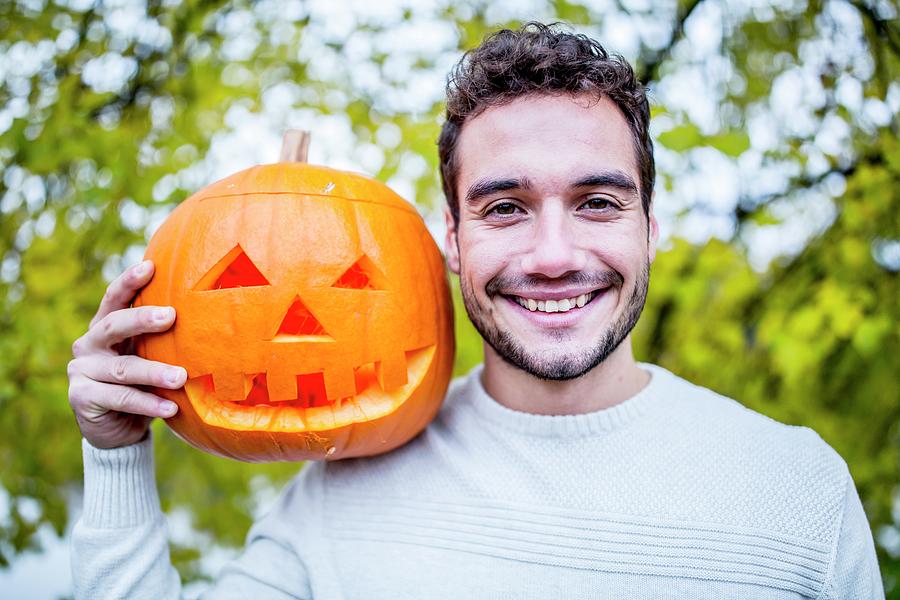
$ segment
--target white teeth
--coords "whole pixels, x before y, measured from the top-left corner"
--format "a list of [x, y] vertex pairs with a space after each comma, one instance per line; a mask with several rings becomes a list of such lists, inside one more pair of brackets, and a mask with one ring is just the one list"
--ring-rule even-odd
[[516, 297], [516, 301], [522, 306], [530, 311], [539, 311], [549, 313], [562, 312], [566, 312], [577, 307], [580, 308], [593, 298], [593, 293], [579, 295], [570, 299], [539, 301], [541, 300], [528, 299]]

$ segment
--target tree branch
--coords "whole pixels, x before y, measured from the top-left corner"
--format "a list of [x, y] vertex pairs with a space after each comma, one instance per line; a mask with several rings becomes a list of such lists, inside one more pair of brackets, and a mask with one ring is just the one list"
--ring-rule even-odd
[[891, 49], [896, 55], [900, 56], [900, 34], [891, 28], [889, 22], [883, 19], [877, 14], [873, 8], [867, 5], [861, 0], [848, 0], [849, 4], [861, 13], [866, 18], [870, 21], [880, 39], [884, 40]]
[[636, 74], [638, 79], [645, 85], [658, 79], [660, 67], [669, 57], [674, 47], [683, 37], [685, 23], [697, 7], [704, 0], [688, 0], [679, 4], [674, 26], [668, 43], [662, 48], [652, 53], [649, 58], [643, 60], [640, 68]]

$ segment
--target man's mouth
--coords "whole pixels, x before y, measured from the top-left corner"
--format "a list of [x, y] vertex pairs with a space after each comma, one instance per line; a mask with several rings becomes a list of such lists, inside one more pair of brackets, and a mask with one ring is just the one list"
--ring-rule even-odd
[[607, 289], [606, 288], [596, 290], [569, 298], [557, 299], [544, 299], [528, 298], [512, 295], [505, 296], [528, 310], [532, 312], [557, 313], [561, 313], [579, 309], [583, 307]]

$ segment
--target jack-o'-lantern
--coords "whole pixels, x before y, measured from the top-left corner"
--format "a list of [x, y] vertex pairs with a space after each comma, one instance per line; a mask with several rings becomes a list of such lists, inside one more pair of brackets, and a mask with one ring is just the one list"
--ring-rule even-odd
[[182, 390], [153, 390], [177, 403], [180, 411], [166, 422], [191, 445], [214, 454], [249, 461], [332, 459], [378, 454], [400, 446], [421, 431], [437, 413], [449, 381], [454, 350], [451, 303], [442, 257], [417, 211], [383, 184], [363, 176], [297, 162], [282, 162], [250, 168], [204, 188], [178, 206], [152, 237], [145, 255], [157, 266], [154, 276], [134, 304], [175, 306], [177, 320], [170, 331], [139, 337], [136, 351], [143, 357], [185, 367], [189, 377]]

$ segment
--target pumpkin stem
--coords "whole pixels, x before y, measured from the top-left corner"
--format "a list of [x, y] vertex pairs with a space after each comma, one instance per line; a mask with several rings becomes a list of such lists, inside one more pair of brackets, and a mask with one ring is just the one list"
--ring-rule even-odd
[[308, 162], [308, 151], [310, 139], [310, 132], [296, 129], [288, 129], [284, 135], [279, 162], [300, 162], [304, 163]]

